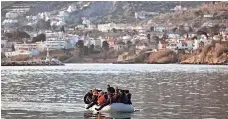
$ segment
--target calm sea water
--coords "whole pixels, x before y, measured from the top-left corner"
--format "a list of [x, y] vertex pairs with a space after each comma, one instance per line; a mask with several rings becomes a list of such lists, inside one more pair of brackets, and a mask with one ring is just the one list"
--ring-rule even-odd
[[[141, 119], [151, 119], [155, 118], [164, 119], [228, 119], [228, 66], [190, 65], [182, 65], [174, 64], [160, 65], [138, 64], [68, 64], [65, 66], [53, 66], [49, 67], [45, 66], [28, 67], [1, 67], [1, 118], [13, 118], [28, 119], [35, 118], [49, 119], [53, 118], [64, 119], [95, 119], [110, 118]], [[110, 84], [114, 87], [117, 86], [122, 89], [129, 89], [132, 94], [132, 98], [133, 105], [138, 111], [131, 113], [108, 113], [94, 114], [84, 109], [83, 98], [84, 94], [89, 90], [95, 88], [106, 89], [106, 84]]]

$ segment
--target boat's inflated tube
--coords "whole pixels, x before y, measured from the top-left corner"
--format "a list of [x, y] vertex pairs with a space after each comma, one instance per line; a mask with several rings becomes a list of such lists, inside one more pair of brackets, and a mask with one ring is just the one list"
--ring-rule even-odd
[[[99, 112], [134, 112], [134, 109], [132, 105], [120, 103], [113, 103], [110, 105], [108, 105], [102, 108]], [[96, 111], [97, 112], [95, 108], [99, 108], [101, 106], [95, 105], [90, 108], [89, 109], [89, 110], [94, 111]], [[88, 106], [86, 103], [85, 108]]]

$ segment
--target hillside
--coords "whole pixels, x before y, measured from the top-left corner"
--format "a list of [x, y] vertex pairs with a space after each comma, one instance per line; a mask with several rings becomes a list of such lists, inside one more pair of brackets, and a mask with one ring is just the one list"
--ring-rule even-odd
[[[223, 24], [227, 22], [228, 18], [227, 11], [228, 13], [228, 2], [220, 2], [212, 3], [214, 2], [210, 2], [208, 3], [202, 4], [200, 7], [194, 8], [189, 9], [185, 11], [173, 13], [167, 13], [156, 16], [150, 20], [149, 19], [148, 24], [157, 23], [163, 24], [170, 23], [177, 25], [189, 24], [195, 27], [201, 27], [202, 25], [204, 26], [210, 24]], [[206, 17], [208, 16], [213, 16], [211, 17]]]
[[[26, 5], [31, 6], [31, 8], [27, 15], [35, 15], [40, 12], [45, 12], [45, 11], [49, 12], [58, 11], [65, 9], [70, 5], [74, 5], [77, 6], [78, 10], [70, 14], [72, 22], [79, 21], [81, 17], [86, 17], [91, 20], [98, 23], [105, 22], [135, 22], [138, 20], [134, 19], [134, 13], [144, 11], [148, 12], [152, 12], [163, 13], [170, 12], [170, 9], [172, 9], [177, 5], [181, 5], [184, 7], [190, 8], [192, 7], [196, 7], [200, 5], [205, 2], [193, 2], [181, 1], [177, 2], [171, 1], [173, 2], [161, 1], [133, 1], [97, 1], [91, 2], [85, 1], [86, 2], [79, 1], [81, 2], [75, 1], [52, 1], [44, 2], [46, 1], [32, 2], [27, 2], [29, 1], [21, 2], [17, 2], [13, 3], [11, 2], [5, 1], [0, 3], [2, 3], [2, 15], [3, 17], [5, 15], [4, 8], [9, 8], [14, 5], [18, 4], [22, 4]], [[3, 8], [3, 6], [8, 6], [6, 7]]]

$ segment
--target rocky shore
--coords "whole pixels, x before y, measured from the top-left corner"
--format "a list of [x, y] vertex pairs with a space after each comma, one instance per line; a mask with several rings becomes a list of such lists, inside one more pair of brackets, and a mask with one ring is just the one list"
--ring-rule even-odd
[[223, 45], [217, 43], [217, 44], [212, 45], [208, 45], [204, 47], [199, 49], [198, 51], [194, 53], [188, 58], [187, 59], [180, 62], [182, 64], [213, 64], [211, 65], [216, 64], [223, 64], [227, 65], [228, 63], [228, 47], [226, 47]]
[[[184, 64], [201, 64], [220, 65], [228, 65], [228, 47], [226, 43], [221, 44], [219, 43], [216, 43], [208, 45], [202, 47], [195, 51], [191, 53], [177, 53], [171, 50], [165, 49], [166, 50], [161, 50], [157, 52], [153, 52], [148, 55], [144, 55], [142, 59], [142, 56], [140, 61], [139, 62], [139, 58], [133, 55], [129, 55], [126, 53], [119, 56], [117, 63], [140, 63], [159, 64], [175, 63]], [[132, 58], [131, 59], [131, 60], [128, 59]]]
[[[77, 52], [73, 50], [69, 52], [71, 53], [65, 53], [62, 51], [54, 51], [50, 53], [50, 56], [54, 57], [61, 61], [65, 63], [105, 63], [126, 64], [144, 63], [151, 64], [165, 64], [169, 63], [188, 64], [199, 64], [220, 65], [228, 65], [228, 43], [212, 43], [214, 44], [207, 45], [198, 49], [191, 53], [176, 52], [171, 50], [166, 49], [155, 52], [144, 50], [137, 54], [126, 52], [123, 53], [119, 55], [115, 52], [111, 51], [106, 54], [108, 54], [106, 58], [104, 58], [104, 53], [85, 55], [87, 56], [78, 56]], [[31, 60], [31, 58], [27, 57], [14, 57], [15, 61], [22, 61]], [[44, 58], [46, 55], [45, 53], [40, 57]]]

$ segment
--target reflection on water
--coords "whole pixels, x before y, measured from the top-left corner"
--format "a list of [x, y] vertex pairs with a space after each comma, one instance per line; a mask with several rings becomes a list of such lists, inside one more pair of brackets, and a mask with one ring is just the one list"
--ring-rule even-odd
[[[117, 64], [70, 64], [65, 66], [56, 66], [48, 67], [44, 66], [40, 67], [2, 67], [1, 72], [1, 101], [2, 118], [43, 118], [47, 119], [52, 118], [62, 118], [73, 119], [77, 118], [88, 119], [117, 118], [145, 119], [152, 118], [161, 118], [165, 119], [180, 118], [209, 119], [224, 119], [228, 117], [228, 66], [190, 65], [178, 65], [174, 64], [164, 65], [150, 65], [142, 64], [138, 65], [134, 64], [123, 65]], [[95, 114], [88, 112], [84, 109], [83, 98], [84, 94], [90, 89], [98, 87], [105, 90], [108, 83], [123, 89], [129, 89], [133, 95], [132, 100], [134, 108], [141, 110], [131, 114], [127, 113], [107, 114]]]
[[97, 113], [85, 112], [84, 115], [84, 119], [92, 119], [90, 118], [97, 119], [104, 119], [107, 118], [105, 119], [109, 118], [122, 119], [131, 119], [131, 117], [132, 113]]

